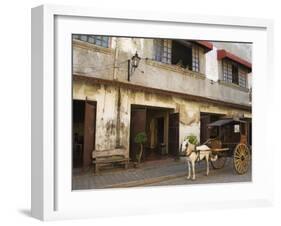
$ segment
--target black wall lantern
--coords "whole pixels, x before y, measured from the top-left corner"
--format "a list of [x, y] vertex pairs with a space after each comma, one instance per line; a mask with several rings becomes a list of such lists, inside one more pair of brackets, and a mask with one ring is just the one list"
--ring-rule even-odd
[[138, 55], [137, 53], [137, 51], [134, 56], [130, 59], [128, 61], [128, 81], [130, 81], [130, 77], [131, 77], [133, 73], [136, 69], [138, 66], [141, 59]]

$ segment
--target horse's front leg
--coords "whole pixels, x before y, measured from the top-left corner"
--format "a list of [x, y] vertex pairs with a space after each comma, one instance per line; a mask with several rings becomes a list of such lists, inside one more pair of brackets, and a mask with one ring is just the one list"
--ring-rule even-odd
[[195, 172], [195, 160], [192, 160], [191, 165], [192, 163], [192, 169], [193, 175], [192, 180], [195, 180], [196, 179]]
[[209, 174], [209, 159], [208, 158], [209, 156], [204, 157], [206, 158], [206, 176], [210, 175]]
[[191, 172], [190, 161], [187, 161], [188, 165], [188, 174], [187, 179], [189, 180], [191, 176]]

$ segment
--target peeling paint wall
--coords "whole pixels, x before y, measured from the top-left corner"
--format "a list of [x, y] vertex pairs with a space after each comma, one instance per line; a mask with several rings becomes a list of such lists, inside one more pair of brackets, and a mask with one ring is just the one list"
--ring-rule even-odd
[[73, 82], [73, 99], [84, 100], [87, 98], [88, 100], [97, 101], [96, 124], [96, 138], [95, 136], [96, 144], [96, 150], [102, 150], [115, 148], [116, 144], [116, 125], [117, 117], [116, 119], [117, 111], [117, 91], [116, 87], [110, 87], [106, 85], [88, 85], [82, 82]]
[[[173, 65], [166, 64], [152, 60], [153, 58], [153, 39], [125, 38], [112, 38], [112, 46], [116, 46], [116, 41], [118, 41], [119, 51], [118, 58], [116, 59], [117, 67], [115, 68], [117, 80], [127, 82], [128, 72], [128, 60], [137, 52], [142, 58], [138, 68], [131, 76], [130, 83], [140, 85], [179, 92], [233, 103], [245, 105], [250, 105], [248, 89], [241, 89], [225, 85], [218, 82], [218, 79], [221, 77], [219, 68], [221, 68], [220, 62], [217, 62], [216, 49], [205, 54], [201, 47], [199, 51], [200, 65], [200, 73], [195, 72]], [[114, 49], [98, 47], [86, 49], [90, 43], [83, 47], [83, 42], [74, 40], [74, 46], [73, 57], [74, 73], [105, 79], [113, 79], [114, 69]]]
[[[142, 58], [136, 71], [132, 74], [130, 83], [138, 85], [183, 93], [249, 106], [249, 94], [246, 89], [239, 89], [220, 84], [218, 80], [222, 77], [221, 62], [217, 60], [217, 47], [205, 54], [203, 48], [199, 47], [200, 73], [195, 72], [184, 69], [175, 65], [164, 64], [153, 60], [154, 56], [154, 52], [153, 39], [125, 38], [118, 38], [112, 37], [110, 49], [97, 46], [77, 40], [73, 41], [73, 72], [77, 74], [104, 79], [113, 80], [116, 74], [116, 80], [127, 82], [128, 70], [128, 60], [137, 52]], [[129, 156], [129, 145], [131, 110], [131, 105], [140, 105], [170, 109], [171, 111], [180, 113], [179, 138], [180, 144], [187, 135], [194, 134], [200, 140], [200, 112], [219, 114], [231, 116], [243, 115], [245, 117], [251, 118], [251, 112], [248, 112], [207, 103], [190, 101], [177, 97], [137, 91], [126, 88], [120, 88], [112, 85], [98, 84], [92, 84], [85, 81], [73, 81], [73, 98], [80, 100], [88, 99], [97, 102], [96, 123], [96, 133], [95, 138], [97, 150], [114, 149], [119, 144], [127, 149], [127, 153]], [[168, 142], [168, 130], [166, 129], [164, 136], [164, 140], [167, 145]], [[168, 112], [166, 112], [165, 121], [165, 127], [168, 128]], [[155, 133], [151, 138], [151, 146], [155, 145]], [[251, 87], [251, 74], [248, 78], [248, 83]], [[115, 49], [118, 45], [118, 54], [115, 55]], [[119, 110], [118, 109], [118, 100], [120, 101]]]
[[[133, 104], [166, 108], [172, 109], [171, 111], [180, 113], [180, 144], [184, 138], [191, 133], [195, 134], [200, 140], [200, 112], [216, 113], [228, 115], [236, 113], [243, 114], [247, 117], [252, 117], [249, 112], [238, 111], [234, 109], [220, 107], [205, 103], [194, 102], [185, 100], [181, 98], [138, 91], [122, 88], [120, 88], [120, 98], [121, 103], [120, 108], [120, 145], [126, 147], [128, 155], [129, 153], [129, 141], [130, 129], [131, 105]], [[73, 99], [83, 100], [87, 99], [97, 102], [96, 127], [96, 149], [101, 150], [112, 149], [116, 147], [117, 135], [117, 127], [116, 129], [117, 120], [118, 87], [112, 85], [94, 84], [90, 84], [86, 82], [78, 81], [74, 81], [73, 86]], [[165, 133], [164, 137], [165, 143], [167, 143], [168, 137], [168, 133]], [[168, 127], [168, 119], [165, 120], [166, 127]]]

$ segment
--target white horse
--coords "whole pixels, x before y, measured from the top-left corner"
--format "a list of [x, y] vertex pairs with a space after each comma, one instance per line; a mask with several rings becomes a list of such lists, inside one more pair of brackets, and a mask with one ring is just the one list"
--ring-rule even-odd
[[204, 159], [206, 160], [206, 166], [207, 170], [206, 174], [208, 177], [209, 173], [209, 159], [212, 161], [216, 161], [218, 157], [217, 155], [212, 155], [210, 148], [206, 145], [202, 145], [198, 146], [197, 147], [189, 142], [188, 139], [184, 141], [183, 142], [181, 148], [181, 152], [184, 153], [183, 159], [184, 158], [188, 165], [188, 174], [187, 179], [190, 179], [191, 177], [191, 166], [193, 175], [192, 176], [192, 180], [194, 180], [196, 179], [195, 172], [195, 163], [200, 161]]

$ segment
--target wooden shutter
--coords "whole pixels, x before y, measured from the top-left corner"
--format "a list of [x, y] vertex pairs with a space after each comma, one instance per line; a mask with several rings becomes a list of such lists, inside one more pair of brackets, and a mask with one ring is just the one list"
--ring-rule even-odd
[[179, 155], [178, 154], [179, 148], [179, 113], [174, 113], [169, 115], [169, 130], [168, 151], [169, 153], [174, 155], [175, 156]]
[[85, 109], [84, 128], [84, 140], [83, 159], [83, 168], [86, 168], [90, 166], [91, 165], [92, 157], [91, 158], [93, 149], [94, 151], [95, 145], [95, 131], [96, 111], [96, 104], [93, 102], [86, 101], [85, 104]]

